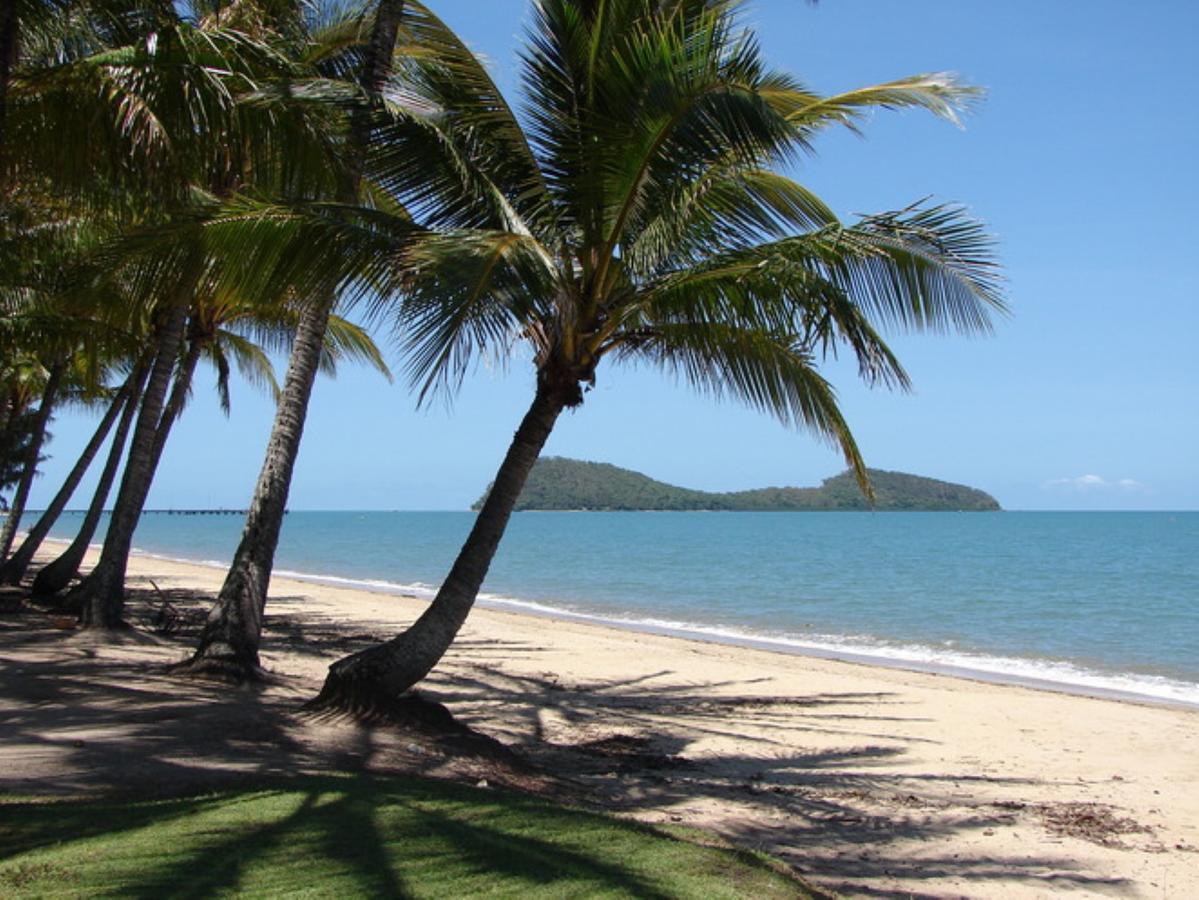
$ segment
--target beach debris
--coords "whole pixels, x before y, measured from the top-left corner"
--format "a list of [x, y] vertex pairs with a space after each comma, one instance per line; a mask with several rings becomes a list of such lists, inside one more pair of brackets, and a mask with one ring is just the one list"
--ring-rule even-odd
[[1118, 840], [1117, 836], [1135, 834], [1152, 834], [1152, 829], [1128, 817], [1118, 815], [1115, 808], [1104, 804], [1084, 802], [1068, 802], [1053, 804], [1043, 804], [1036, 807], [1046, 829], [1054, 834], [1083, 839], [1103, 846], [1115, 848], [1127, 848], [1126, 844]]
[[161, 635], [171, 635], [177, 633], [184, 622], [184, 616], [179, 607], [174, 604], [168, 596], [152, 578], [143, 579], [150, 585], [160, 602], [158, 608], [150, 615], [148, 623], [154, 632]]
[[653, 769], [674, 768], [693, 764], [683, 756], [655, 752], [651, 749], [652, 739], [644, 736], [618, 733], [575, 745], [577, 750], [618, 763], [618, 771], [628, 771], [638, 769]]
[[1000, 809], [1011, 810], [1022, 810], [1026, 808], [1027, 804], [1021, 801], [998, 801], [991, 804], [992, 807]]

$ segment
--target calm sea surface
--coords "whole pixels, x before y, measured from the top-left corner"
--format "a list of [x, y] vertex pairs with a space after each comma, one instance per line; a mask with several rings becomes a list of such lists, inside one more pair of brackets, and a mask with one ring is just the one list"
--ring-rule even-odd
[[[1199, 513], [536, 513], [515, 514], [484, 589], [490, 601], [733, 639], [752, 639], [803, 650], [863, 655], [926, 667], [954, 666], [1012, 679], [1035, 678], [1091, 689], [1121, 690], [1199, 704]], [[472, 512], [292, 512], [287, 518], [275, 570], [351, 581], [427, 595], [441, 581], [473, 520]], [[135, 543], [144, 552], [222, 564], [230, 558], [243, 523], [240, 516], [177, 516], [153, 514], [143, 517]], [[67, 514], [54, 534], [69, 538], [80, 516]]]

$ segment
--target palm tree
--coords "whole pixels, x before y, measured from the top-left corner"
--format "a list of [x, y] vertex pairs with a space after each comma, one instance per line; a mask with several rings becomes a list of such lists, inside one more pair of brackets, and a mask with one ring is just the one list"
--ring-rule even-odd
[[59, 393], [67, 367], [66, 360], [60, 357], [54, 360], [47, 369], [43, 370], [42, 389], [40, 401], [36, 410], [29, 419], [29, 433], [24, 448], [24, 457], [21, 462], [21, 472], [3, 525], [0, 529], [0, 561], [6, 560], [14, 538], [18, 524], [24, 513], [25, 506], [41, 456], [41, 449], [54, 405], [59, 399]]
[[51, 596], [65, 588], [78, 571], [94, 536], [118, 470], [130, 428], [138, 408], [149, 370], [147, 362], [143, 360], [136, 364], [129, 382], [130, 390], [93, 495], [75, 538], [60, 555], [40, 569], [34, 579], [31, 590], [33, 596]]
[[426, 215], [427, 232], [404, 245], [396, 277], [405, 291], [400, 317], [411, 375], [425, 394], [457, 385], [481, 347], [518, 338], [528, 347], [535, 373], [534, 395], [463, 548], [429, 608], [404, 633], [333, 664], [317, 702], [358, 710], [385, 706], [422, 679], [444, 654], [470, 611], [528, 473], [562, 411], [580, 407], [604, 360], [654, 364], [704, 392], [736, 399], [834, 443], [868, 491], [864, 464], [819, 362], [840, 347], [853, 353], [868, 384], [907, 388], [908, 376], [883, 340], [880, 328], [985, 333], [993, 313], [1004, 308], [990, 240], [957, 208], [919, 206], [843, 224], [818, 198], [779, 171], [829, 125], [855, 127], [870, 108], [921, 107], [949, 119], [974, 93], [945, 75], [919, 76], [825, 98], [766, 66], [751, 35], [742, 28], [734, 0], [539, 0], [524, 52], [525, 130], [476, 66], [473, 80], [459, 51], [445, 45], [411, 76], [394, 102], [407, 108], [401, 132], [446, 148], [446, 163], [433, 169], [396, 153], [382, 181]]
[[[5, 560], [5, 578], [12, 569], [6, 559], [39, 466], [48, 425], [58, 406], [71, 402], [105, 401], [103, 382], [104, 359], [121, 343], [94, 295], [72, 291], [72, 281], [89, 241], [87, 225], [80, 220], [57, 219], [35, 206], [23, 208], [10, 197], [0, 249], [0, 368], [0, 380], [7, 383], [8, 414], [3, 443], [23, 448], [11, 510], [0, 533], [0, 560]], [[41, 397], [35, 412], [24, 412], [31, 403], [30, 391], [35, 384]]]
[[[56, 403], [109, 404], [116, 392], [121, 402], [111, 408], [67, 481], [77, 482], [110, 428], [128, 391], [106, 388], [107, 373], [138, 352], [137, 341], [130, 331], [129, 313], [111, 278], [100, 278], [88, 285], [89, 256], [106, 238], [112, 224], [100, 215], [80, 215], [36, 184], [19, 186], [7, 193], [0, 225], [0, 367], [12, 372], [14, 359], [45, 360], [47, 390], [37, 416], [31, 418], [27, 455], [13, 513], [6, 525], [3, 546], [8, 547], [39, 460], [41, 436]], [[40, 538], [35, 533], [16, 556], [0, 567], [0, 581], [18, 582]], [[48, 528], [70, 492], [58, 495], [34, 532]]]
[[[335, 290], [326, 290], [305, 307], [300, 319], [284, 385], [260, 474], [252, 497], [242, 535], [218, 597], [188, 668], [194, 672], [238, 680], [256, 678], [259, 673], [258, 649], [266, 597], [295, 464], [299, 450], [323, 340], [338, 295]], [[346, 142], [345, 169], [334, 199], [350, 207], [362, 201], [363, 177], [383, 90], [390, 76], [405, 5], [404, 0], [378, 0], [369, 19], [369, 33], [359, 49], [358, 71], [351, 71], [367, 101], [351, 111]]]
[[54, 496], [47, 508], [32, 527], [19, 548], [0, 567], [0, 584], [19, 584], [41, 543], [48, 534], [96, 456], [118, 418], [128, 403], [134, 387], [134, 379], [132, 374], [109, 400], [106, 410], [93, 434], [86, 444], [63, 484]]
[[125, 572], [131, 542], [161, 449], [173, 421], [168, 394], [172, 380], [185, 395], [191, 362], [178, 354], [185, 342], [189, 313], [196, 294], [218, 263], [207, 255], [195, 220], [213, 206], [213, 198], [230, 195], [244, 186], [305, 179], [319, 185], [328, 178], [328, 156], [318, 167], [307, 149], [320, 141], [300, 141], [294, 148], [288, 138], [309, 128], [305, 114], [293, 115], [260, 93], [260, 85], [273, 79], [285, 82], [304, 69], [286, 55], [286, 42], [268, 26], [255, 4], [239, 4], [227, 10], [219, 3], [195, 21], [182, 18], [176, 4], [158, 4], [141, 30], [123, 36], [130, 44], [82, 58], [61, 70], [29, 79], [27, 118], [40, 128], [62, 117], [60, 107], [79, 102], [71, 86], [101, 86], [103, 95], [120, 97], [128, 137], [140, 152], [143, 143], [164, 148], [163, 158], [151, 157], [143, 167], [137, 153], [130, 154], [129, 165], [157, 173], [146, 182], [160, 191], [167, 213], [142, 212], [143, 221], [169, 229], [177, 239], [172, 253], [139, 279], [158, 289], [152, 331], [152, 362], [100, 560], [67, 600], [69, 605], [81, 608], [84, 625], [109, 628], [121, 625]]

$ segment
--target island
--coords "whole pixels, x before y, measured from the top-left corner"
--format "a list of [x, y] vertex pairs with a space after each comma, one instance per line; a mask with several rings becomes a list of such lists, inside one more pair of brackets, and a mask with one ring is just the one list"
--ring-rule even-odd
[[[905, 473], [873, 469], [867, 470], [876, 495], [873, 505], [866, 500], [849, 470], [824, 480], [820, 487], [770, 487], [736, 492], [716, 493], [684, 488], [658, 481], [640, 473], [610, 464], [547, 456], [536, 463], [517, 503], [515, 510], [664, 511], [969, 511], [1000, 511], [1000, 504], [989, 494], [971, 487]], [[487, 495], [486, 491], [471, 507], [478, 511]]]

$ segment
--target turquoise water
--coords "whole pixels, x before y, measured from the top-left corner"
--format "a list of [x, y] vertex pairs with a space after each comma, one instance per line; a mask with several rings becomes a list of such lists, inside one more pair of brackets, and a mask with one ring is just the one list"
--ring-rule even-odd
[[[1199, 513], [538, 513], [515, 514], [483, 590], [492, 602], [727, 638], [773, 642], [782, 648], [864, 655], [905, 664], [959, 667], [1011, 679], [1036, 678], [1092, 689], [1121, 690], [1199, 704]], [[294, 512], [287, 516], [275, 571], [346, 580], [427, 595], [445, 574], [474, 517], [471, 512]], [[229, 560], [243, 522], [239, 516], [177, 516], [145, 515], [134, 543], [145, 552], [221, 564]], [[68, 515], [56, 531], [67, 537], [78, 517]]]

